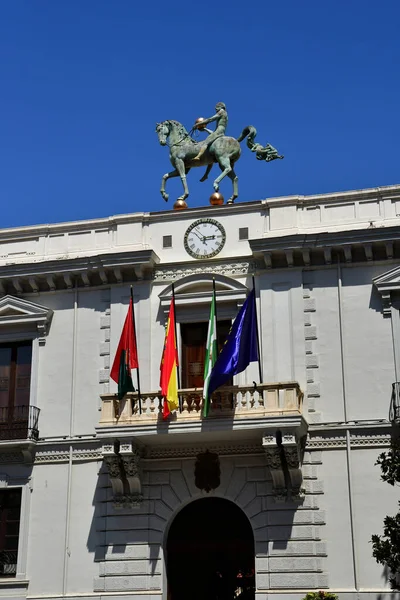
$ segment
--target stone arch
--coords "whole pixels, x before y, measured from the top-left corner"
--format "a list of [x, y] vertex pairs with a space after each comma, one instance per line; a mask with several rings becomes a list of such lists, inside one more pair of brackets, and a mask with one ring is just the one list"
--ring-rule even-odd
[[174, 515], [165, 531], [164, 544], [164, 554], [169, 600], [184, 600], [187, 595], [200, 599], [206, 597], [210, 600], [221, 598], [232, 598], [236, 592], [243, 600], [253, 600], [255, 591], [255, 537], [250, 519], [239, 505], [230, 499], [214, 495], [205, 497], [197, 497], [182, 505]]

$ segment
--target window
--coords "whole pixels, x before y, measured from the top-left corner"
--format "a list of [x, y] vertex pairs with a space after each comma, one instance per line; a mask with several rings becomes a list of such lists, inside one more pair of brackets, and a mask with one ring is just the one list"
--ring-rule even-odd
[[163, 248], [172, 248], [172, 235], [166, 235], [164, 236], [163, 237]]
[[34, 424], [31, 420], [35, 417], [30, 409], [30, 384], [31, 378], [32, 342], [25, 342], [19, 343], [15, 343], [3, 344], [0, 345], [0, 439], [26, 439], [28, 436], [28, 431]]
[[8, 490], [0, 490], [0, 577], [15, 577], [17, 570], [18, 545], [19, 539], [20, 520], [21, 504], [21, 488], [15, 488]]
[[242, 227], [244, 228], [239, 228], [239, 240], [248, 240], [249, 236], [248, 229], [248, 227]]
[[[208, 326], [208, 322], [202, 322], [198, 323], [181, 323], [182, 347], [182, 384], [183, 388], [202, 388], [204, 381], [204, 366]], [[218, 321], [217, 328], [218, 350], [221, 349], [228, 335], [232, 323], [230, 320]], [[228, 382], [227, 385], [232, 384]]]

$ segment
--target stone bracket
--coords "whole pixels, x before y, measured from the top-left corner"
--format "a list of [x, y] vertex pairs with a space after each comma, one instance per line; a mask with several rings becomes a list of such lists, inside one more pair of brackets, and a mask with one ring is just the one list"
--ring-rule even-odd
[[291, 434], [284, 434], [282, 438], [281, 446], [283, 450], [286, 461], [287, 470], [289, 475], [290, 483], [290, 493], [293, 501], [294, 500], [300, 501], [304, 495], [304, 490], [302, 487], [302, 482], [303, 480], [301, 464], [304, 442], [304, 438], [297, 439], [295, 435]]
[[116, 444], [105, 444], [102, 449], [103, 460], [107, 467], [112, 488], [113, 498], [113, 503], [116, 508], [123, 508], [127, 507], [132, 508], [140, 506], [143, 499], [141, 486], [140, 471], [139, 467], [141, 454], [140, 450], [134, 443], [121, 443], [120, 445]]
[[271, 473], [273, 485], [273, 491], [276, 502], [284, 502], [288, 500], [297, 501], [301, 501], [304, 495], [304, 491], [302, 487], [302, 458], [304, 450], [304, 445], [308, 426], [302, 418], [298, 423], [287, 424], [283, 423], [281, 428], [276, 423], [272, 429], [266, 431], [262, 439], [262, 445], [264, 449], [267, 461], [267, 465]]

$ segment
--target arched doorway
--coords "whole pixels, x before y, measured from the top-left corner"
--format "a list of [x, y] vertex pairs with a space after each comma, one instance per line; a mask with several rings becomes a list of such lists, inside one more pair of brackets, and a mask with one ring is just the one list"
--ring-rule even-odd
[[204, 498], [192, 502], [181, 510], [175, 518], [169, 530], [166, 546], [166, 564], [168, 584], [168, 600], [254, 600], [255, 580], [254, 538], [249, 520], [241, 509], [231, 501], [221, 498]]

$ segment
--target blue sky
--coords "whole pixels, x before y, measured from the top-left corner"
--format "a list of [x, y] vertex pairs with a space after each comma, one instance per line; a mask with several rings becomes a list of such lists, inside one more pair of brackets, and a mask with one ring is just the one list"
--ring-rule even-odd
[[[153, 211], [169, 209], [181, 192], [180, 180], [169, 181], [170, 202], [166, 205], [159, 193], [161, 175], [170, 169], [168, 149], [158, 144], [155, 122], [175, 118], [189, 129], [198, 116], [212, 116], [216, 101], [226, 102], [229, 115], [228, 134], [237, 137], [245, 125], [252, 124], [258, 129], [257, 142], [271, 142], [286, 158], [268, 164], [257, 161], [244, 144], [236, 170], [239, 177], [240, 202], [290, 194], [310, 194], [400, 183], [400, 128], [399, 109], [400, 87], [400, 1], [384, 0], [379, 3], [368, 0], [291, 0], [218, 3], [204, 0], [200, 3], [120, 0], [14, 0], [0, 3], [0, 179], [1, 227], [84, 219], [138, 211]], [[198, 183], [204, 169], [193, 169], [187, 177], [190, 189], [189, 206], [207, 205], [213, 182]], [[229, 179], [220, 187], [226, 199], [231, 193]]]

